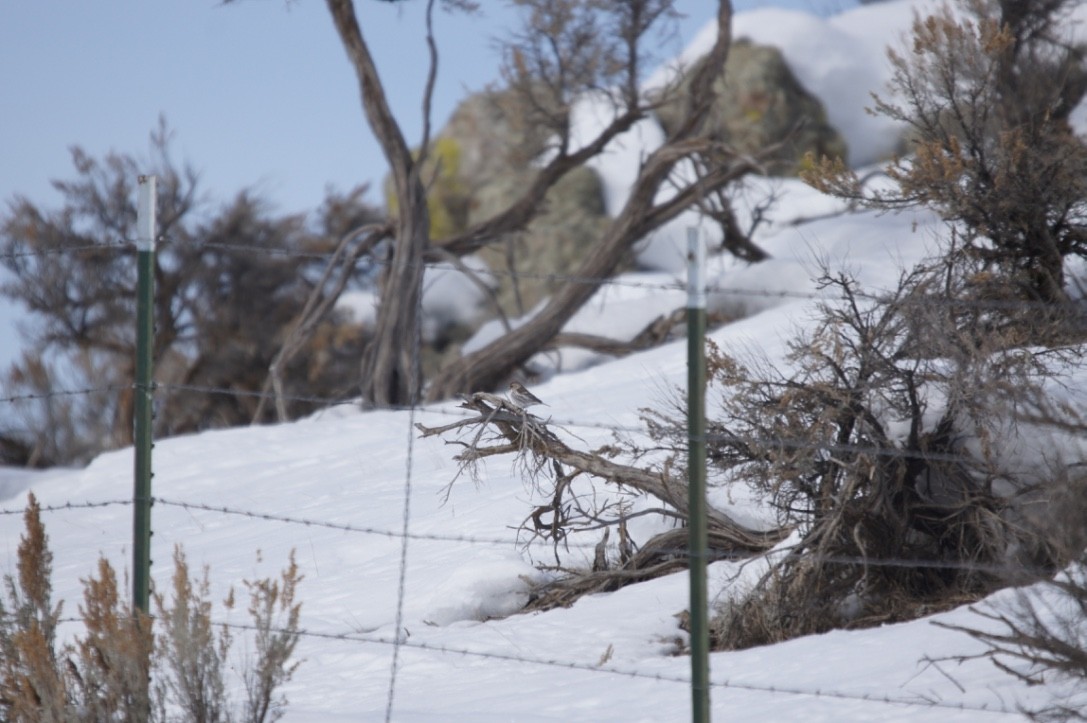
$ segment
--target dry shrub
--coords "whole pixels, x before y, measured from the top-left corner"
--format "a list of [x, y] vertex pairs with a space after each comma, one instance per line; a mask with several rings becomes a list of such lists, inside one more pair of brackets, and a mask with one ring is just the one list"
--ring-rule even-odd
[[1021, 705], [1022, 711], [1034, 720], [1054, 721], [1087, 720], [1087, 626], [1087, 556], [1083, 552], [1087, 543], [1083, 522], [1087, 517], [1087, 478], [1080, 477], [1069, 482], [1064, 494], [1055, 503], [1056, 512], [1047, 522], [1066, 532], [1052, 541], [1075, 561], [1051, 579], [1043, 580], [1040, 584], [1015, 590], [1010, 596], [972, 607], [972, 611], [981, 618], [979, 626], [936, 624], [972, 636], [986, 645], [985, 651], [977, 655], [952, 658], [954, 662], [977, 658], [989, 659], [997, 668], [1032, 686], [1054, 684], [1047, 695], [1033, 698], [1035, 702]]
[[21, 538], [17, 553], [17, 578], [7, 575], [3, 578], [7, 605], [0, 596], [0, 709], [5, 720], [18, 721], [38, 720], [38, 714], [47, 719], [62, 720], [67, 706], [63, 676], [58, 668], [54, 645], [57, 626], [63, 606], [52, 604], [52, 555], [48, 548], [48, 539], [41, 524], [37, 500], [31, 494], [24, 517], [26, 534]]
[[[160, 394], [154, 430], [157, 437], [278, 419], [270, 405], [259, 409], [259, 398], [271, 363], [311, 295], [329, 254], [343, 237], [377, 216], [364, 200], [365, 188], [329, 193], [321, 207], [309, 216], [279, 213], [257, 193], [245, 189], [221, 206], [206, 201], [193, 168], [175, 163], [170, 152], [170, 131], [163, 121], [152, 137], [152, 158], [110, 152], [100, 159], [73, 148], [74, 177], [56, 183], [61, 203], [52, 209], [18, 196], [0, 212], [0, 265], [5, 269], [0, 294], [26, 308], [34, 323], [26, 325], [26, 352], [0, 380], [5, 395], [23, 397], [13, 404], [12, 429], [2, 431], [0, 443], [19, 464], [43, 466], [86, 461], [101, 451], [131, 444], [133, 431], [131, 395], [135, 370], [136, 264], [136, 216], [132, 206], [137, 178], [150, 172], [158, 177], [157, 216], [160, 241], [155, 254], [154, 354], [156, 383], [171, 392]], [[319, 404], [302, 398], [342, 398], [357, 382], [357, 364], [365, 333], [359, 326], [328, 311], [321, 337], [313, 336], [300, 355], [282, 367], [285, 415], [293, 419], [313, 412]], [[56, 395], [57, 389], [94, 389], [90, 394]], [[228, 390], [239, 394], [198, 392], [180, 387]]]
[[[83, 632], [68, 643], [58, 644], [56, 630], [61, 618], [61, 604], [52, 605], [51, 594], [52, 559], [36, 498], [31, 493], [25, 516], [26, 532], [18, 547], [18, 577], [4, 577], [5, 599], [0, 598], [0, 719], [7, 721], [153, 721], [182, 720], [209, 723], [236, 721], [258, 723], [280, 719], [287, 702], [279, 690], [290, 680], [299, 663], [291, 661], [299, 636], [300, 603], [295, 600], [301, 577], [293, 556], [278, 580], [268, 578], [245, 582], [250, 594], [249, 610], [255, 635], [256, 656], [238, 666], [247, 695], [244, 704], [236, 705], [228, 694], [222, 671], [229, 666], [233, 637], [226, 626], [213, 631], [207, 567], [198, 581], [193, 581], [182, 549], [175, 549], [172, 601], [155, 594], [157, 635], [152, 630], [152, 618], [121, 600], [115, 572], [106, 559], [99, 559], [97, 575], [84, 580], [84, 600], [79, 609]], [[233, 590], [225, 605], [233, 605]]]
[[1070, 128], [1069, 117], [1087, 89], [1084, 46], [1070, 41], [1068, 19], [1076, 0], [960, 0], [955, 11], [946, 5], [929, 16], [914, 19], [910, 48], [888, 51], [893, 70], [890, 99], [876, 97], [873, 112], [901, 122], [907, 129], [910, 158], [897, 160], [886, 169], [896, 187], [870, 191], [839, 161], [827, 158], [804, 178], [824, 191], [882, 209], [922, 206], [936, 210], [946, 219], [968, 230], [969, 251], [982, 260], [1016, 298], [1052, 303], [1066, 301], [1064, 258], [1087, 253], [1087, 146]]
[[1067, 530], [1028, 524], [1022, 501], [1038, 502], [1068, 489], [1066, 472], [1082, 460], [1050, 459], [1048, 470], [1018, 468], [1022, 460], [1007, 459], [1004, 447], [1031, 429], [1066, 431], [1075, 425], [1074, 411], [1051, 396], [1047, 385], [1077, 353], [1022, 346], [1018, 333], [1034, 309], [987, 303], [973, 295], [963, 264], [970, 257], [951, 255], [904, 275], [895, 292], [879, 298], [864, 293], [850, 277], [825, 271], [820, 285], [840, 301], [821, 304], [813, 330], [792, 340], [784, 370], [761, 360], [745, 363], [710, 344], [709, 384], [721, 392], [722, 417], [708, 423], [708, 459], [717, 480], [749, 485], [777, 509], [780, 524], [794, 529], [799, 539], [719, 623], [719, 645], [735, 649], [840, 628], [907, 619], [971, 599], [1030, 574], [1036, 578], [1068, 560]]
[[288, 565], [278, 581], [267, 578], [244, 582], [250, 596], [249, 612], [254, 624], [256, 657], [251, 666], [246, 666], [243, 675], [247, 697], [245, 721], [278, 720], [287, 701], [283, 696], [276, 698], [276, 692], [290, 679], [300, 663], [290, 661], [299, 638], [298, 629], [301, 603], [296, 603], [297, 585], [302, 579], [292, 550]]
[[159, 696], [173, 701], [191, 721], [221, 721], [225, 712], [225, 688], [222, 672], [232, 641], [229, 628], [223, 627], [215, 634], [210, 618], [212, 606], [209, 597], [209, 569], [205, 567], [201, 578], [196, 582], [191, 577], [187, 560], [180, 546], [175, 546], [174, 555], [175, 572], [172, 579], [173, 595], [172, 606], [168, 605], [163, 595], [155, 594], [154, 599], [160, 625], [158, 644], [161, 659], [171, 674], [159, 682]]
[[84, 601], [79, 613], [87, 632], [77, 639], [72, 647], [63, 649], [59, 656], [67, 674], [68, 698], [73, 711], [80, 720], [142, 722], [150, 719], [149, 669], [153, 647], [150, 617], [121, 601], [115, 572], [105, 558], [99, 558], [98, 575], [84, 580]]
[[730, 478], [752, 485], [776, 504], [784, 521], [795, 525], [801, 539], [735, 609], [723, 627], [721, 645], [743, 647], [838, 627], [902, 619], [978, 596], [998, 586], [1051, 574], [1082, 550], [1081, 521], [1055, 524], [1056, 500], [1082, 501], [1085, 492], [1071, 481], [1080, 458], [1015, 459], [1006, 451], [1022, 434], [1075, 436], [1083, 431], [1078, 408], [1052, 393], [1057, 377], [1079, 362], [1086, 330], [1082, 310], [1066, 294], [1065, 257], [1087, 254], [1087, 146], [1069, 130], [1068, 117], [1087, 89], [1082, 49], [1062, 37], [1071, 1], [966, 0], [915, 20], [909, 50], [891, 53], [893, 99], [876, 98], [875, 112], [905, 123], [912, 155], [887, 167], [893, 187], [872, 190], [842, 163], [825, 159], [804, 178], [820, 190], [881, 210], [920, 206], [933, 209], [949, 222], [950, 246], [941, 260], [906, 275], [895, 292], [878, 299], [864, 293], [849, 278], [824, 274], [823, 286], [843, 297], [841, 303], [823, 305], [815, 331], [792, 344], [789, 370], [747, 366], [718, 351], [711, 358], [714, 382], [729, 389], [711, 457]]

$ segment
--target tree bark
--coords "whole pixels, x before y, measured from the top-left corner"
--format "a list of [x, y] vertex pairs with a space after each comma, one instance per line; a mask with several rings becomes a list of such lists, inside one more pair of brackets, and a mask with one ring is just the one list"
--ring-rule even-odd
[[378, 406], [408, 404], [417, 400], [421, 386], [421, 370], [418, 361], [420, 342], [420, 306], [423, 272], [423, 254], [429, 243], [429, 218], [425, 190], [419, 176], [419, 168], [388, 105], [386, 94], [356, 18], [352, 0], [326, 0], [334, 23], [358, 79], [361, 99], [366, 118], [390, 165], [399, 206], [392, 254], [382, 279], [382, 289], [373, 338], [363, 358], [361, 372], [361, 392], [365, 402]]
[[[643, 118], [648, 108], [633, 98], [618, 110], [612, 123], [592, 142], [568, 154], [564, 146], [515, 203], [493, 218], [442, 244], [442, 249], [431, 248], [426, 192], [420, 178], [421, 160], [414, 159], [390, 110], [373, 60], [359, 28], [352, 0], [326, 0], [340, 37], [358, 78], [364, 112], [390, 164], [399, 207], [392, 255], [382, 281], [381, 300], [373, 338], [362, 364], [362, 393], [365, 401], [375, 405], [407, 404], [417, 399], [422, 381], [418, 361], [420, 338], [419, 311], [424, 264], [440, 253], [462, 254], [471, 252], [505, 234], [524, 227], [537, 213], [548, 189], [567, 173], [604, 150], [606, 144]], [[686, 117], [667, 141], [645, 161], [628, 202], [600, 241], [588, 254], [577, 273], [590, 282], [567, 285], [533, 321], [480, 350], [450, 363], [433, 381], [426, 396], [432, 400], [456, 393], [491, 388], [548, 343], [615, 270], [634, 243], [710, 193], [754, 169], [756, 161], [728, 155], [700, 133], [714, 98], [713, 80], [721, 74], [730, 48], [731, 1], [719, 0], [717, 12], [718, 38], [692, 79]], [[657, 202], [658, 194], [679, 162], [698, 156], [704, 170], [699, 178], [675, 191], [667, 201]], [[428, 32], [432, 61], [424, 103], [425, 123], [437, 60], [430, 24], [431, 0], [428, 5]], [[427, 122], [421, 153], [426, 154], [429, 132]]]

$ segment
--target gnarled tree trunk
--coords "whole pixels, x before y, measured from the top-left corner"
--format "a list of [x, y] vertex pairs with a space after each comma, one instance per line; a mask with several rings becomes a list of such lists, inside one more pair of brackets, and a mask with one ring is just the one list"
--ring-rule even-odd
[[391, 168], [399, 205], [399, 212], [391, 258], [382, 277], [381, 301], [379, 305], [374, 336], [363, 359], [361, 373], [361, 389], [365, 402], [380, 406], [411, 403], [417, 399], [421, 384], [421, 372], [418, 358], [420, 339], [420, 320], [419, 309], [422, 290], [423, 254], [429, 243], [429, 215], [426, 202], [426, 192], [419, 176], [419, 165], [413, 157], [398, 124], [391, 111], [373, 59], [362, 35], [351, 0], [326, 0], [335, 26], [358, 78], [364, 112]]

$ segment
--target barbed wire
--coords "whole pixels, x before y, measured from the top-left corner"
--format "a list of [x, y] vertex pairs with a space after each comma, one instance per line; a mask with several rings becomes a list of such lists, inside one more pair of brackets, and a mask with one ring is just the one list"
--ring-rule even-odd
[[[496, 537], [492, 538], [463, 535], [451, 535], [432, 533], [405, 532], [388, 529], [344, 523], [326, 521], [310, 518], [253, 511], [228, 506], [184, 501], [155, 496], [152, 503], [192, 510], [198, 510], [248, 518], [319, 528], [326, 528], [346, 532], [358, 533], [397, 539], [506, 546], [522, 544], [515, 537], [509, 538]], [[571, 540], [570, 547], [589, 548], [595, 547], [595, 543], [578, 543]]]
[[[562, 272], [541, 272], [506, 269], [472, 268], [471, 273], [498, 279], [531, 280], [553, 283], [570, 283], [635, 288], [654, 291], [668, 291], [687, 292], [686, 280], [678, 277], [668, 282], [639, 281], [611, 276], [588, 276]], [[1083, 303], [1071, 302], [1059, 303], [1025, 299], [959, 299], [922, 296], [894, 299], [899, 303], [906, 304], [988, 309], [1074, 309], [1083, 311]], [[824, 292], [734, 287], [717, 282], [706, 286], [707, 293], [713, 294], [830, 302], [849, 299], [845, 293], [829, 294]], [[316, 259], [331, 259], [335, 252], [316, 252], [238, 244], [206, 243], [205, 247], [242, 252]], [[887, 289], [862, 290], [856, 289], [850, 293], [855, 298], [884, 303], [895, 298], [895, 292]], [[408, 266], [421, 266], [425, 269], [466, 273], [447, 262], [432, 261], [419, 263], [407, 262]], [[373, 266], [390, 265], [390, 261], [371, 257], [366, 261]]]
[[[399, 634], [394, 639], [368, 636], [356, 633], [335, 633], [310, 630], [272, 627], [271, 631], [282, 634], [296, 634], [302, 637], [365, 644], [407, 647], [423, 651], [589, 672], [614, 675], [652, 681], [690, 685], [691, 681], [689, 677], [664, 673], [650, 673], [632, 668], [622, 668], [605, 664], [594, 664], [550, 658], [534, 657], [489, 651], [480, 651], [440, 644], [416, 641]], [[815, 688], [808, 689], [792, 686], [764, 685], [721, 679], [708, 681], [711, 687], [781, 695], [792, 695], [857, 701], [913, 707], [927, 707], [1000, 714], [1017, 714], [1021, 711], [966, 703], [944, 701], [921, 697], [914, 699]], [[263, 630], [258, 625], [215, 620], [214, 625], [253, 632]]]
[[107, 392], [118, 391], [132, 388], [132, 385], [105, 385], [107, 386], [90, 387], [78, 389], [62, 390], [58, 390], [47, 392], [40, 392], [9, 396], [0, 398], [0, 403], [11, 403], [44, 399], [55, 397], [87, 395], [102, 392]]
[[[668, 282], [643, 282], [618, 279], [613, 276], [595, 277], [558, 272], [521, 271], [509, 269], [472, 268], [471, 273], [499, 278], [505, 278], [593, 284], [606, 283], [610, 285], [625, 286], [655, 290], [670, 290], [683, 291], [686, 287], [684, 281], [678, 278]], [[240, 244], [206, 243], [204, 247], [237, 252], [316, 259], [331, 259], [336, 252], [318, 252]], [[410, 268], [421, 267], [425, 270], [450, 271], [460, 273], [466, 273], [448, 262], [440, 261], [409, 262], [403, 262]], [[392, 264], [389, 260], [369, 256], [365, 262], [374, 266], [386, 266]]]
[[[586, 672], [620, 676], [640, 680], [689, 686], [692, 682], [688, 676], [620, 667], [603, 663], [598, 664], [508, 653], [475, 650], [442, 644], [414, 641], [405, 635], [393, 639], [355, 633], [333, 632], [276, 626], [261, 626], [256, 624], [209, 618], [211, 626], [251, 633], [271, 632], [280, 635], [295, 635], [301, 638], [367, 645], [398, 646], [426, 652]], [[941, 700], [922, 695], [912, 698], [819, 688], [739, 682], [725, 678], [707, 681], [712, 688], [724, 690], [736, 690], [773, 695], [788, 695], [910, 707], [934, 708], [1006, 715], [1021, 715], [1021, 710], [998, 706]], [[65, 616], [56, 619], [56, 623], [86, 625], [86, 621], [81, 617]]]
[[[531, 280], [555, 283], [561, 282], [625, 287], [659, 291], [686, 291], [685, 281], [678, 279], [667, 282], [651, 282], [617, 278], [613, 276], [595, 277], [558, 272], [546, 272], [518, 271], [505, 269], [471, 268], [470, 272], [477, 275], [520, 280]], [[204, 247], [230, 251], [311, 259], [331, 259], [335, 252], [317, 252], [236, 244], [206, 243]], [[447, 262], [433, 261], [420, 263], [406, 262], [409, 267], [421, 267], [427, 270], [466, 273]], [[392, 262], [382, 259], [369, 257], [366, 262], [373, 266], [387, 266]]]
[[[334, 406], [358, 405], [362, 411], [387, 411], [408, 412], [413, 408], [409, 405], [388, 404], [377, 407], [366, 407], [362, 405], [361, 397], [328, 397], [286, 394], [279, 398], [288, 401], [294, 401]], [[276, 399], [276, 393], [187, 384], [158, 383], [154, 387], [168, 391], [185, 391], [197, 393], [232, 395], [253, 398]], [[478, 415], [478, 412], [459, 408], [455, 409], [444, 408], [452, 401], [443, 401], [427, 406], [415, 407], [418, 413], [467, 419]], [[578, 427], [630, 432], [644, 432], [644, 428], [618, 425], [601, 422], [579, 421], [571, 419], [552, 420], [555, 424]]]
[[[397, 634], [391, 639], [358, 634], [296, 630], [297, 635], [321, 639], [394, 646], [394, 654], [401, 646], [424, 651], [611, 674], [688, 685], [692, 683], [688, 677], [548, 658], [482, 651], [412, 640], [400, 635], [398, 614]], [[517, 538], [492, 538], [411, 532], [406, 509], [403, 530], [399, 531], [302, 517], [260, 512], [233, 507], [155, 497], [151, 500], [158, 504], [274, 522], [381, 536], [404, 541], [415, 540], [487, 545], [528, 544]], [[842, 691], [743, 683], [726, 680], [710, 681], [711, 687], [777, 694], [864, 701], [879, 704], [932, 707], [1013, 715], [1019, 711], [935, 700], [880, 696]], [[707, 441], [733, 442], [835, 453], [866, 454], [951, 462], [976, 461], [972, 455], [905, 450], [889, 447], [765, 438], [743, 438], [727, 434], [709, 434]], [[636, 288], [657, 291], [686, 291], [686, 284], [678, 279], [667, 282], [640, 281], [610, 277], [588, 277], [571, 274], [475, 269], [474, 273], [499, 277]], [[814, 560], [832, 564], [921, 568], [960, 569], [998, 573], [1029, 570], [1025, 568], [955, 561], [892, 559], [816, 555]], [[843, 300], [847, 296], [803, 291], [736, 288], [720, 284], [707, 286], [708, 293], [768, 298], [825, 301]], [[921, 299], [897, 302], [998, 308], [1052, 308], [1065, 306], [1026, 300]], [[168, 392], [191, 392], [245, 397], [276, 398], [274, 393], [184, 384], [157, 384], [156, 388]], [[327, 260], [333, 254], [230, 244], [202, 244], [206, 248]], [[0, 402], [12, 402], [131, 389], [131, 385], [52, 391], [1, 398]], [[81, 247], [71, 247], [0, 255], [3, 259], [128, 248], [131, 244], [98, 244]], [[553, 424], [644, 434], [646, 428], [566, 419], [546, 420]], [[54, 512], [134, 504], [130, 499], [41, 506], [41, 512]], [[357, 403], [357, 397], [330, 398], [306, 395], [280, 395], [280, 399], [332, 406]], [[473, 413], [442, 408], [426, 408], [421, 412], [470, 418]], [[852, 297], [884, 303], [890, 291], [873, 293], [855, 292]], [[424, 268], [456, 271], [448, 263], [423, 263]], [[597, 543], [561, 542], [566, 547], [593, 549]], [[224, 627], [258, 630], [254, 625], [216, 622]], [[413, 407], [393, 406], [382, 409], [415, 412]], [[25, 510], [0, 510], [0, 515], [24, 514]], [[661, 552], [687, 555], [686, 547]], [[751, 559], [750, 555], [735, 554], [735, 559]], [[375, 266], [386, 263], [381, 259], [370, 259]], [[401, 564], [401, 605], [404, 568]], [[412, 461], [409, 438], [408, 465]], [[731, 559], [727, 553], [716, 559]]]
[[[527, 546], [536, 540], [522, 540], [516, 536], [507, 538], [408, 532], [256, 511], [227, 506], [154, 497], [153, 502], [162, 505], [248, 518], [252, 519], [386, 537], [392, 539], [403, 539], [497, 546]], [[894, 568], [953, 570], [984, 573], [1000, 577], [1044, 579], [1052, 572], [1044, 568], [1012, 563], [1004, 564], [918, 558], [878, 558], [861, 556], [811, 554], [804, 557], [816, 563], [839, 565]], [[736, 562], [749, 561], [760, 556], [745, 552], [713, 550], [710, 556], [713, 562]], [[551, 539], [538, 538], [539, 544], [552, 545], [557, 544], [565, 549], [595, 549], [599, 543], [564, 539], [557, 543]], [[687, 546], [653, 548], [662, 555], [672, 555], [680, 559], [689, 555]], [[788, 548], [778, 550], [773, 554], [788, 555]], [[593, 530], [568, 530], [570, 535]]]
[[[272, 628], [278, 633], [296, 634], [301, 637], [364, 644], [389, 645], [398, 650], [402, 647], [428, 652], [579, 671], [623, 676], [638, 679], [685, 685], [691, 685], [687, 676], [647, 672], [633, 668], [508, 653], [475, 650], [413, 640], [400, 633], [399, 626], [393, 639], [350, 633], [334, 633], [304, 629]], [[737, 690], [774, 695], [789, 695], [840, 700], [860, 701], [881, 705], [920, 707], [1002, 714], [1016, 713], [1006, 708], [947, 701], [921, 696], [916, 698], [860, 693], [830, 689], [748, 683], [720, 679], [709, 681], [712, 688]], [[302, 518], [256, 513], [222, 507], [155, 498], [155, 502], [190, 509], [198, 509], [244, 515], [249, 517], [382, 535], [388, 537], [408, 537], [410, 533], [309, 520]], [[50, 511], [132, 504], [127, 500], [107, 500], [103, 501], [43, 506], [42, 511]], [[462, 536], [449, 536], [410, 534], [412, 538], [510, 544], [510, 540], [487, 540]], [[268, 627], [234, 622], [217, 621], [213, 624], [232, 629], [252, 631], [266, 630]], [[876, 561], [854, 558], [849, 562], [875, 564], [906, 564], [912, 561], [900, 560]], [[921, 561], [925, 567], [945, 566], [933, 561]], [[3, 510], [3, 514], [16, 514]]]
[[[133, 504], [132, 499], [116, 499], [112, 500], [77, 502], [67, 502], [63, 504], [49, 505], [42, 505], [38, 507], [41, 512], [53, 512], [83, 509], [100, 508], [112, 506], [128, 506]], [[0, 509], [0, 516], [21, 515], [25, 514], [26, 510], [24, 509], [11, 510], [7, 509]]]
[[[273, 256], [285, 256], [293, 258], [305, 258], [317, 260], [328, 260], [337, 255], [335, 251], [308, 251], [301, 249], [264, 246], [249, 244], [235, 244], [216, 242], [203, 242], [194, 247], [198, 249], [210, 249], [268, 255]], [[169, 245], [170, 241], [166, 239], [164, 244]], [[372, 263], [378, 263], [375, 259]]]
[[[668, 282], [648, 282], [607, 276], [595, 277], [559, 272], [539, 272], [502, 269], [476, 268], [471, 273], [500, 279], [535, 280], [551, 283], [572, 283], [635, 288], [656, 291], [686, 291], [686, 280], [678, 278]], [[1083, 304], [1075, 302], [1056, 303], [1037, 300], [993, 299], [942, 299], [927, 297], [898, 299], [898, 303], [995, 309], [1009, 309], [1013, 308], [1036, 309], [1070, 308], [1083, 311]], [[706, 286], [707, 293], [714, 294], [831, 302], [848, 298], [843, 294], [829, 294], [818, 291], [808, 291], [743, 288], [716, 283]], [[321, 260], [327, 260], [336, 255], [334, 251], [321, 252], [298, 249], [213, 242], [204, 242], [197, 247], [234, 252]], [[53, 255], [72, 252], [119, 249], [134, 249], [135, 245], [128, 242], [62, 247], [41, 250], [0, 254], [0, 259]], [[894, 296], [894, 292], [883, 289], [867, 291], [857, 289], [851, 293], [856, 298], [884, 303]], [[417, 264], [427, 269], [465, 273], [447, 262], [434, 261]], [[387, 260], [370, 257], [367, 262], [378, 267], [392, 263]], [[159, 237], [160, 245], [168, 247], [171, 243], [169, 237]]]
[[[404, 532], [394, 530], [242, 509], [234, 507], [153, 497], [151, 503], [185, 509], [210, 512], [253, 519], [386, 537], [393, 539], [405, 538], [414, 540], [504, 546], [528, 544], [515, 536], [510, 538]], [[813, 562], [857, 566], [957, 570], [987, 573], [998, 576], [1008, 576], [1011, 572], [1017, 577], [1044, 579], [1050, 574], [1047, 569], [1013, 564], [988, 564], [975, 562], [910, 558], [875, 558], [859, 556], [831, 555], [816, 554], [809, 557]], [[99, 501], [76, 502], [39, 506], [41, 512], [50, 512], [132, 505], [133, 500], [115, 499]], [[754, 558], [750, 553], [713, 551], [711, 555], [712, 561], [746, 561]], [[558, 544], [567, 549], [594, 549], [598, 543], [563, 540]], [[671, 554], [681, 557], [689, 554], [687, 547], [662, 547], [657, 550], [662, 554]], [[23, 515], [25, 509], [2, 509], [0, 516]], [[552, 540], [540, 540], [545, 544], [553, 544]], [[778, 553], [788, 555], [787, 550]]]
[[[978, 458], [966, 453], [913, 450], [892, 446], [869, 445], [752, 435], [746, 436], [720, 432], [710, 432], [701, 441], [721, 443], [738, 443], [765, 448], [770, 447], [831, 453], [865, 454], [879, 457], [955, 463], [978, 463]], [[618, 433], [645, 435], [649, 432], [646, 427], [551, 416], [543, 422], [561, 427], [569, 427], [587, 429], [596, 429]], [[156, 388], [204, 393], [275, 399], [275, 393], [193, 385], [158, 384]], [[336, 406], [360, 403], [359, 398], [323, 397], [300, 395], [283, 395], [284, 400]], [[422, 413], [468, 419], [480, 414], [475, 411], [439, 407], [450, 402], [440, 402], [417, 410]], [[410, 411], [409, 405], [385, 405], [364, 410], [369, 411]], [[677, 439], [689, 439], [685, 428], [676, 427], [672, 434]]]
[[92, 251], [127, 250], [135, 250], [135, 244], [127, 242], [120, 242], [116, 243], [99, 243], [74, 246], [64, 246], [47, 249], [38, 249], [31, 251], [17, 251], [0, 253], [0, 260], [13, 260], [21, 258], [43, 257], [71, 253], [78, 253]]
[[[836, 454], [868, 455], [885, 458], [922, 460], [930, 462], [977, 463], [979, 459], [967, 453], [945, 452], [903, 449], [895, 446], [868, 445], [762, 436], [746, 436], [710, 432], [703, 440], [712, 443], [736, 443], [758, 447], [791, 449]], [[641, 426], [552, 417], [545, 422], [558, 426], [602, 430], [617, 433], [645, 435], [649, 430]], [[156, 389], [257, 398], [275, 399], [275, 393], [186, 384], [155, 384]], [[55, 392], [0, 398], [0, 402], [24, 401], [55, 396], [75, 395], [129, 389], [129, 385], [116, 385], [76, 390], [63, 390]], [[304, 402], [332, 407], [358, 403], [358, 398], [312, 396], [308, 395], [283, 395], [283, 400]], [[469, 419], [479, 413], [462, 410], [431, 406], [419, 410], [423, 413]], [[388, 405], [376, 409], [391, 411], [408, 411], [410, 407], [403, 405]], [[676, 439], [686, 439], [686, 431], [677, 427], [673, 432]]]
[[[980, 461], [969, 453], [930, 451], [905, 449], [891, 445], [884, 446], [752, 435], [746, 436], [729, 433], [712, 432], [704, 436], [705, 442], [722, 444], [735, 443], [754, 447], [812, 451], [818, 453], [864, 455], [893, 459], [913, 459], [931, 462], [964, 463], [975, 464]], [[576, 419], [550, 417], [544, 422], [562, 428], [596, 429], [616, 433], [643, 435], [650, 433], [647, 427]], [[275, 393], [186, 384], [155, 384], [155, 389], [256, 398], [275, 399]], [[0, 403], [8, 403], [60, 396], [80, 395], [129, 389], [132, 385], [107, 385], [107, 386], [14, 396], [0, 399]], [[284, 395], [282, 399], [333, 407], [359, 403], [358, 398], [313, 396], [309, 395]], [[465, 410], [431, 406], [417, 410], [422, 413], [468, 419], [479, 414]], [[389, 405], [374, 409], [390, 411], [408, 411], [410, 407], [403, 405]], [[672, 434], [678, 440], [687, 438], [686, 430], [677, 427]]]
[[[253, 390], [234, 389], [223, 387], [159, 382], [154, 384], [154, 389], [161, 389], [168, 392], [179, 391], [262, 399], [276, 399], [277, 395], [273, 392], [264, 392]], [[359, 395], [338, 397], [327, 397], [311, 395], [286, 394], [278, 397], [286, 401], [291, 401], [318, 404], [331, 407], [359, 403], [360, 399]], [[405, 411], [410, 407], [404, 406], [389, 406], [381, 409], [393, 409], [397, 411]]]
[[[892, 303], [964, 309], [995, 310], [1028, 309], [1063, 309], [1078, 312], [1082, 317], [1087, 309], [1082, 300], [1057, 303], [1023, 299], [986, 299], [934, 298], [930, 296], [903, 297], [897, 292], [884, 289], [865, 290], [853, 289], [847, 293], [828, 294], [824, 291], [803, 291], [788, 289], [743, 288], [718, 282], [707, 285], [707, 294], [785, 300], [812, 301], [827, 303], [847, 300], [851, 297], [875, 303]], [[568, 273], [518, 271], [510, 269], [481, 269], [471, 269], [472, 273], [499, 279], [503, 278], [540, 280], [550, 283], [574, 283], [633, 288], [654, 291], [683, 292], [687, 288], [685, 280], [677, 278], [667, 282], [639, 281], [612, 276], [592, 277]], [[204, 243], [203, 247], [237, 252], [282, 255], [301, 258], [329, 259], [335, 252], [316, 252], [242, 244]], [[133, 243], [99, 244], [7, 254], [8, 257], [47, 255], [69, 252], [134, 248]], [[422, 262], [423, 268], [464, 273], [447, 262]], [[327, 403], [321, 400], [295, 396], [294, 400]], [[389, 263], [381, 259], [369, 259], [375, 266]], [[0, 399], [0, 402], [8, 402], [14, 399]], [[247, 393], [255, 397], [259, 393]]]

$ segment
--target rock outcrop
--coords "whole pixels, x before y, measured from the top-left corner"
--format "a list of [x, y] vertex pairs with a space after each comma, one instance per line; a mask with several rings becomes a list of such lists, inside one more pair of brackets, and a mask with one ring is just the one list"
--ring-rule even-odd
[[[755, 153], [776, 142], [784, 145], [772, 158], [769, 170], [773, 175], [793, 175], [807, 151], [822, 156], [847, 158], [847, 147], [839, 133], [829, 124], [821, 102], [802, 87], [777, 48], [759, 45], [740, 38], [732, 44], [724, 76], [715, 81], [717, 96], [708, 131], [743, 153]], [[692, 73], [688, 72], [679, 86], [679, 92], [657, 110], [659, 120], [666, 131], [673, 129], [678, 122], [684, 104], [687, 100], [686, 86]]]

